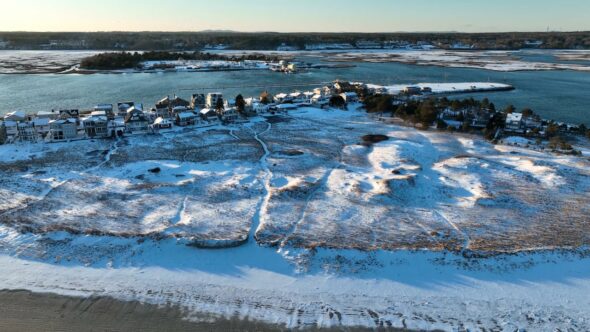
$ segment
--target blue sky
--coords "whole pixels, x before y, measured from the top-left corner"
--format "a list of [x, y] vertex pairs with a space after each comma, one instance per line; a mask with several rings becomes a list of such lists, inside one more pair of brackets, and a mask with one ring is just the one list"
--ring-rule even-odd
[[590, 0], [364, 0], [341, 0], [337, 1], [319, 0], [164, 0], [1, 0], [0, 5], [0, 31], [106, 31], [119, 30], [144, 31], [194, 31], [212, 29], [223, 29], [243, 31], [270, 31], [291, 32], [328, 31], [390, 32], [403, 31], [462, 31], [466, 32], [497, 31], [544, 31], [548, 29], [565, 31], [590, 30]]

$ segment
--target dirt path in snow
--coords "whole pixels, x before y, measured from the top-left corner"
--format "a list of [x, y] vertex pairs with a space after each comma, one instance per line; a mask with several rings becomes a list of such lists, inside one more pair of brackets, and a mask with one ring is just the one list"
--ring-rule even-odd
[[272, 173], [268, 165], [267, 159], [270, 154], [267, 144], [259, 137], [272, 129], [272, 125], [269, 123], [267, 123], [267, 128], [263, 131], [259, 133], [254, 131], [254, 139], [259, 142], [262, 147], [264, 151], [263, 155], [260, 159], [260, 163], [265, 173], [264, 184], [265, 192], [261, 200], [258, 204], [257, 208], [252, 221], [251, 229], [249, 235], [249, 241], [253, 243], [256, 241], [256, 234], [260, 227], [263, 222], [263, 217], [265, 214], [267, 209], [268, 203], [272, 194], [272, 189], [270, 184], [272, 177]]

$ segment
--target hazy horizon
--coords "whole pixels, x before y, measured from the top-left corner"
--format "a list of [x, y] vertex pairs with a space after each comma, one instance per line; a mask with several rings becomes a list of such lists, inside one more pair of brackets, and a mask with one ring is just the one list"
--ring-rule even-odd
[[164, 6], [157, 0], [132, 0], [124, 2], [112, 0], [105, 0], [100, 3], [85, 1], [63, 0], [46, 1], [38, 0], [7, 0], [0, 7], [0, 32], [111, 32], [118, 31], [141, 32], [197, 32], [211, 30], [229, 30], [237, 32], [258, 32], [299, 33], [324, 32], [395, 33], [436, 33], [455, 32], [462, 33], [572, 31], [590, 31], [590, 2], [581, 0], [566, 0], [559, 2], [544, 0], [497, 0], [492, 3], [461, 0], [448, 0], [444, 1], [424, 0], [415, 4], [394, 0], [375, 0], [364, 2], [342, 0], [337, 6], [323, 2], [301, 0], [296, 3], [284, 0], [253, 0], [246, 4], [235, 0], [220, 0], [215, 3], [202, 0], [168, 0]]

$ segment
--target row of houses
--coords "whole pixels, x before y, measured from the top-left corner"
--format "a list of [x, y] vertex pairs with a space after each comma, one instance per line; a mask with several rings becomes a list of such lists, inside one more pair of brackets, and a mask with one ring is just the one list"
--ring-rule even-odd
[[[44, 141], [66, 141], [79, 139], [117, 137], [127, 135], [153, 133], [163, 130], [170, 129], [174, 126], [184, 127], [189, 126], [209, 126], [214, 124], [235, 122], [250, 116], [272, 112], [284, 112], [304, 106], [311, 106], [322, 108], [328, 104], [331, 97], [337, 94], [333, 87], [326, 87], [306, 92], [281, 93], [271, 97], [269, 101], [256, 98], [245, 98], [240, 112], [234, 99], [224, 100], [222, 93], [192, 94], [190, 102], [177, 96], [167, 96], [156, 102], [150, 110], [145, 110], [142, 104], [129, 101], [112, 104], [99, 104], [86, 113], [78, 110], [40, 111], [34, 115], [28, 115], [19, 111], [6, 114], [0, 122], [0, 144], [21, 141], [31, 142]], [[358, 96], [352, 92], [344, 92], [340, 94], [346, 102], [358, 102]]]
[[[438, 114], [438, 119], [445, 121], [448, 125], [458, 127], [466, 123], [472, 128], [477, 129], [482, 129], [486, 128], [496, 113], [490, 109], [475, 107], [462, 108], [464, 109], [455, 110], [451, 108], [447, 108]], [[537, 116], [531, 115], [525, 115], [522, 113], [515, 112], [506, 114], [504, 121], [503, 132], [516, 135], [529, 135], [534, 134], [540, 136], [545, 136], [546, 129], [548, 125], [548, 121], [544, 121]]]

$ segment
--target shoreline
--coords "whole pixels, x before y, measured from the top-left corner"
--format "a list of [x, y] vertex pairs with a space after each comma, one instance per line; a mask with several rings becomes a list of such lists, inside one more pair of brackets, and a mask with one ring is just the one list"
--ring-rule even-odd
[[[284, 326], [235, 317], [231, 318], [222, 318], [207, 314], [200, 314], [197, 320], [187, 320], [184, 310], [171, 304], [163, 306], [143, 303], [138, 301], [125, 301], [103, 296], [79, 297], [60, 295], [52, 293], [39, 293], [21, 289], [13, 290], [0, 289], [0, 330], [17, 332], [22, 331], [32, 331], [44, 326], [43, 331], [96, 331], [100, 330], [109, 331], [197, 331], [257, 331], [264, 332], [289, 330]], [[302, 330], [307, 331], [373, 331], [376, 329], [360, 327], [320, 328], [309, 327]], [[414, 331], [404, 329], [388, 328], [391, 332]]]

